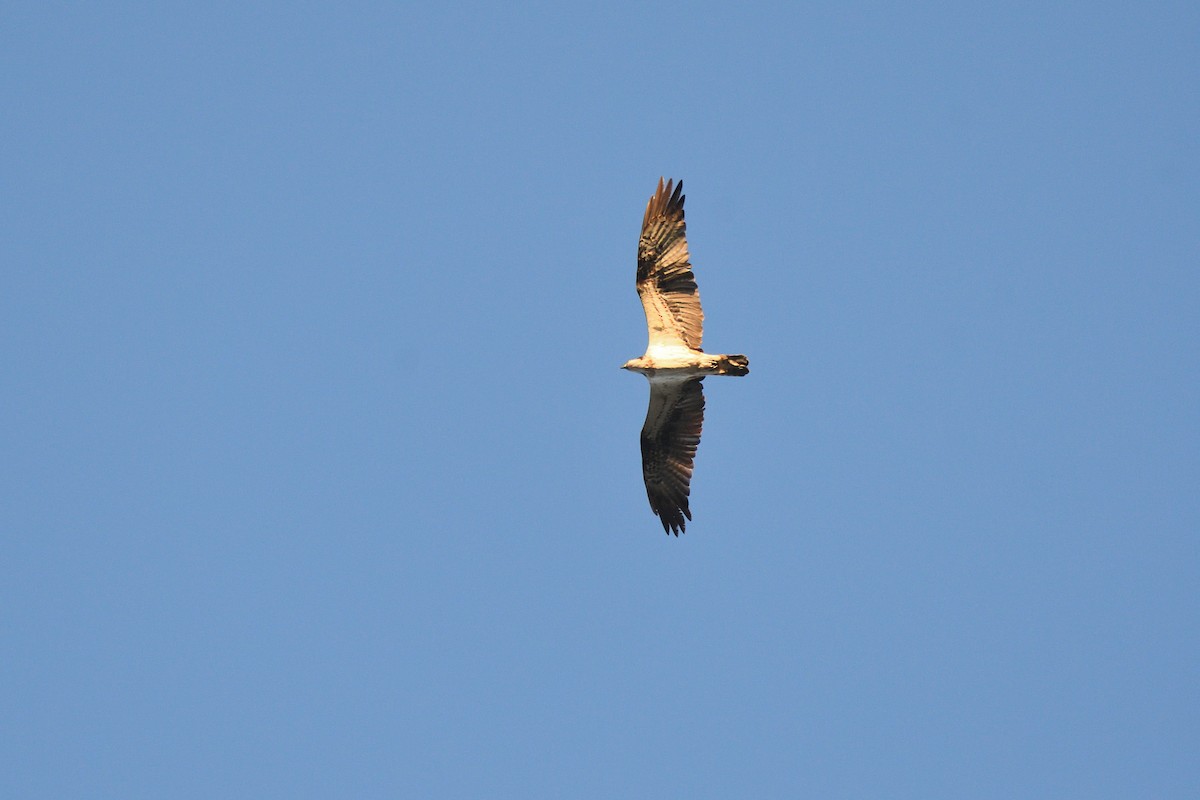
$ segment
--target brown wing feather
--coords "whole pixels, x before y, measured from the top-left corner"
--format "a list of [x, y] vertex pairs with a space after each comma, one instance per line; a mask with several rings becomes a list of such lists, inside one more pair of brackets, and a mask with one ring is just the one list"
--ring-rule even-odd
[[636, 286], [646, 314], [651, 346], [682, 344], [699, 351], [702, 341], [703, 317], [697, 285], [691, 268], [687, 243], [682, 182], [669, 181], [664, 185], [661, 177], [657, 190], [648, 202], [639, 241]]
[[692, 519], [689, 507], [690, 482], [703, 422], [704, 404], [701, 378], [681, 383], [651, 380], [651, 392], [647, 417], [641, 433], [641, 450], [645, 485], [651, 509], [660, 519], [665, 531], [677, 535], [685, 530], [686, 520]]

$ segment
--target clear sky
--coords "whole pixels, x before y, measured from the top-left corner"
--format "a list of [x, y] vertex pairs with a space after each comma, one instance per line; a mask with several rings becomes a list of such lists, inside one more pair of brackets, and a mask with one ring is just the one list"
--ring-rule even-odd
[[[1196, 3], [738, 4], [16, 3], [0, 13], [0, 426], [0, 796], [15, 798], [631, 797], [1192, 798], [1200, 796], [1200, 18]], [[687, 534], [665, 537], [642, 488], [638, 442], [647, 382], [617, 368], [646, 346], [633, 261], [642, 211], [660, 175], [685, 179], [691, 251], [707, 315], [706, 348], [750, 355], [750, 377], [711, 380]]]

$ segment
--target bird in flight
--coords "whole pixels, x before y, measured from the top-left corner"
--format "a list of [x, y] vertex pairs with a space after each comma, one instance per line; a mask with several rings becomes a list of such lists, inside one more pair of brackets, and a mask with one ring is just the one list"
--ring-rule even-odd
[[656, 191], [647, 204], [639, 240], [636, 287], [644, 309], [648, 328], [648, 345], [644, 356], [627, 361], [622, 368], [642, 373], [650, 382], [649, 407], [641, 435], [643, 473], [649, 504], [667, 533], [680, 534], [692, 516], [689, 507], [690, 482], [703, 422], [704, 400], [701, 382], [707, 375], [748, 375], [747, 356], [705, 354], [701, 348], [703, 317], [697, 286], [691, 267], [685, 233], [683, 184], [660, 180]]

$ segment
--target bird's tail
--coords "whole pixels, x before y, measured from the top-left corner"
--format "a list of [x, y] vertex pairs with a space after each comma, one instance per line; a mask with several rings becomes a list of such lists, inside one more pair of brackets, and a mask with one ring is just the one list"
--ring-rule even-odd
[[749, 374], [748, 359], [745, 355], [718, 355], [716, 364], [719, 375], [743, 376]]

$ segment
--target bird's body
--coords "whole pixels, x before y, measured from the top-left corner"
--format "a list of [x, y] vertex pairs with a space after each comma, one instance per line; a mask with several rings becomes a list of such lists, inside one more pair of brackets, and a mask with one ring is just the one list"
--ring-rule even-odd
[[692, 516], [689, 507], [690, 481], [703, 421], [704, 399], [700, 381], [708, 375], [748, 375], [748, 359], [743, 355], [706, 354], [701, 349], [703, 318], [698, 291], [689, 259], [683, 208], [682, 184], [661, 181], [647, 205], [638, 250], [637, 289], [646, 315], [649, 341], [645, 355], [625, 363], [622, 368], [643, 373], [650, 382], [651, 392], [649, 406], [641, 437], [643, 472], [649, 503], [667, 532], [681, 533]]
[[[642, 373], [648, 377], [675, 378], [688, 378], [730, 374], [735, 375], [748, 374], [748, 361], [745, 356], [715, 355], [685, 348], [650, 348], [642, 357], [628, 361], [622, 368]], [[739, 364], [738, 359], [745, 360], [744, 364]], [[745, 371], [738, 371], [741, 367], [746, 367]]]

